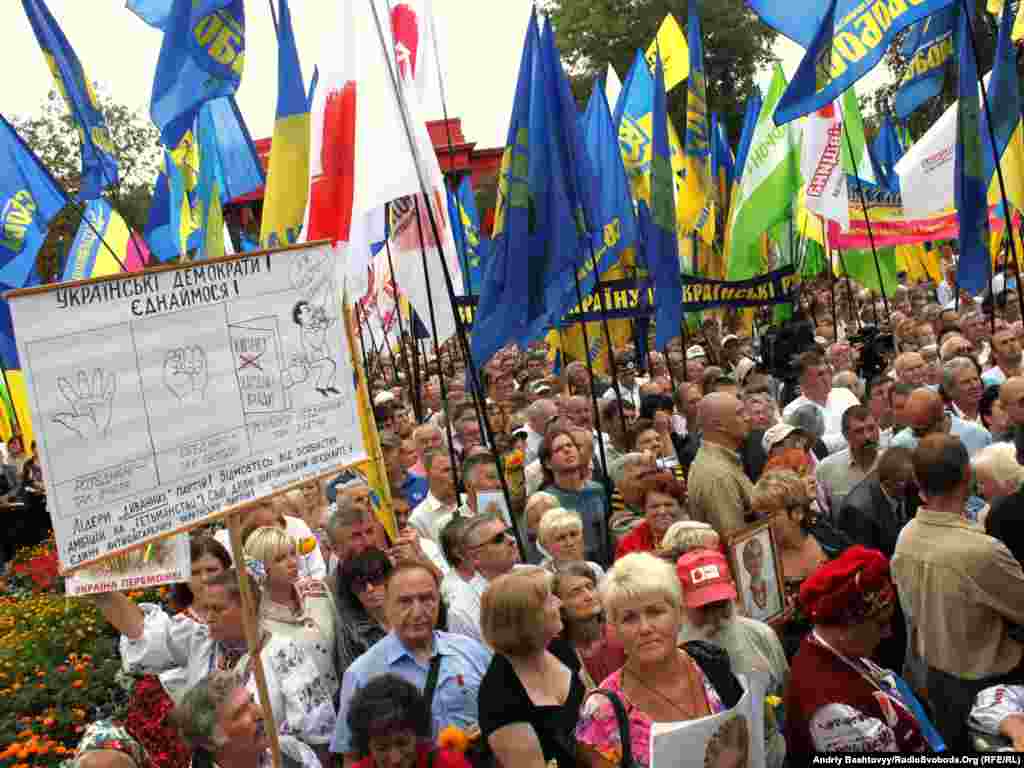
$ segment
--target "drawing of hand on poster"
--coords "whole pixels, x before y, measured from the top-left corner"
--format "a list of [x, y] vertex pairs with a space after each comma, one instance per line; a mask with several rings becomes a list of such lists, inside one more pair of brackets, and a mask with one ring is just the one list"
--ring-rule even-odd
[[83, 370], [77, 371], [74, 385], [69, 377], [59, 376], [57, 380], [57, 388], [64, 399], [69, 410], [55, 414], [53, 420], [83, 439], [104, 438], [108, 437], [116, 391], [116, 379], [114, 373], [97, 367], [91, 374]]

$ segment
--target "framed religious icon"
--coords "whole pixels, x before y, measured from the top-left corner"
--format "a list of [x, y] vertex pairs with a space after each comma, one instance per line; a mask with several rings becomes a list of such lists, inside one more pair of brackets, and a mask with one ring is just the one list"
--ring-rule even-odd
[[785, 598], [780, 559], [770, 521], [763, 521], [735, 532], [726, 539], [726, 546], [735, 581], [741, 608], [746, 616], [767, 623], [771, 623], [781, 618], [785, 611]]

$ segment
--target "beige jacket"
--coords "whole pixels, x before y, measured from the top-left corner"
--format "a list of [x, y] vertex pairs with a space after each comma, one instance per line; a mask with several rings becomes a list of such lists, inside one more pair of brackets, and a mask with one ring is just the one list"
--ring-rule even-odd
[[745, 473], [738, 453], [722, 446], [704, 440], [689, 470], [687, 481], [688, 507], [691, 519], [710, 524], [723, 537], [749, 525], [745, 518], [751, 510], [751, 499], [753, 485]]
[[913, 628], [912, 642], [915, 651], [929, 666], [956, 677], [976, 680], [1007, 673], [1022, 660], [1022, 645], [1007, 635], [1008, 623], [1024, 624], [1024, 571], [1005, 545], [962, 517], [923, 508], [899, 535], [891, 565], [891, 572], [899, 592], [901, 604]]

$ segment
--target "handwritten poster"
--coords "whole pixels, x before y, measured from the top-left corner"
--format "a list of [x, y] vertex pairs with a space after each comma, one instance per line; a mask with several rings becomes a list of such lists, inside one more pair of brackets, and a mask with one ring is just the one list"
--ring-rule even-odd
[[65, 579], [65, 594], [75, 596], [123, 591], [142, 590], [162, 585], [188, 581], [191, 576], [191, 562], [189, 538], [188, 534], [181, 534], [153, 542], [145, 546], [75, 571]]
[[333, 252], [327, 243], [298, 247], [9, 294], [17, 345], [25, 376], [62, 568], [69, 570], [194, 525], [226, 508], [338, 466], [367, 458], [359, 427], [354, 374], [345, 333]]

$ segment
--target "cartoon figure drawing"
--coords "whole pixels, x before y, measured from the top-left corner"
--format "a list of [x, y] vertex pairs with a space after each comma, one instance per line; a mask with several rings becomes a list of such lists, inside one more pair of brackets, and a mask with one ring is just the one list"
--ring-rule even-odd
[[325, 397], [342, 394], [335, 386], [337, 367], [331, 356], [327, 338], [327, 331], [335, 322], [337, 318], [329, 318], [324, 307], [312, 304], [304, 300], [299, 300], [294, 306], [292, 315], [294, 323], [300, 327], [300, 336], [301, 352], [293, 356], [291, 365], [285, 377], [285, 386], [290, 387], [314, 377], [314, 388]]
[[204, 401], [209, 380], [209, 374], [205, 350], [196, 345], [168, 349], [164, 359], [163, 374], [165, 386], [182, 403]]
[[763, 566], [764, 554], [762, 542], [757, 538], [753, 538], [745, 545], [742, 555], [742, 563], [750, 576], [749, 589], [750, 595], [758, 609], [764, 612], [768, 603], [768, 586], [763, 576]]
[[114, 373], [96, 367], [90, 377], [88, 372], [84, 370], [77, 371], [74, 385], [68, 378], [59, 377], [57, 381], [58, 389], [70, 407], [70, 411], [59, 412], [53, 416], [53, 421], [60, 424], [85, 439], [108, 437], [112, 415], [113, 403], [116, 387], [116, 378]]

